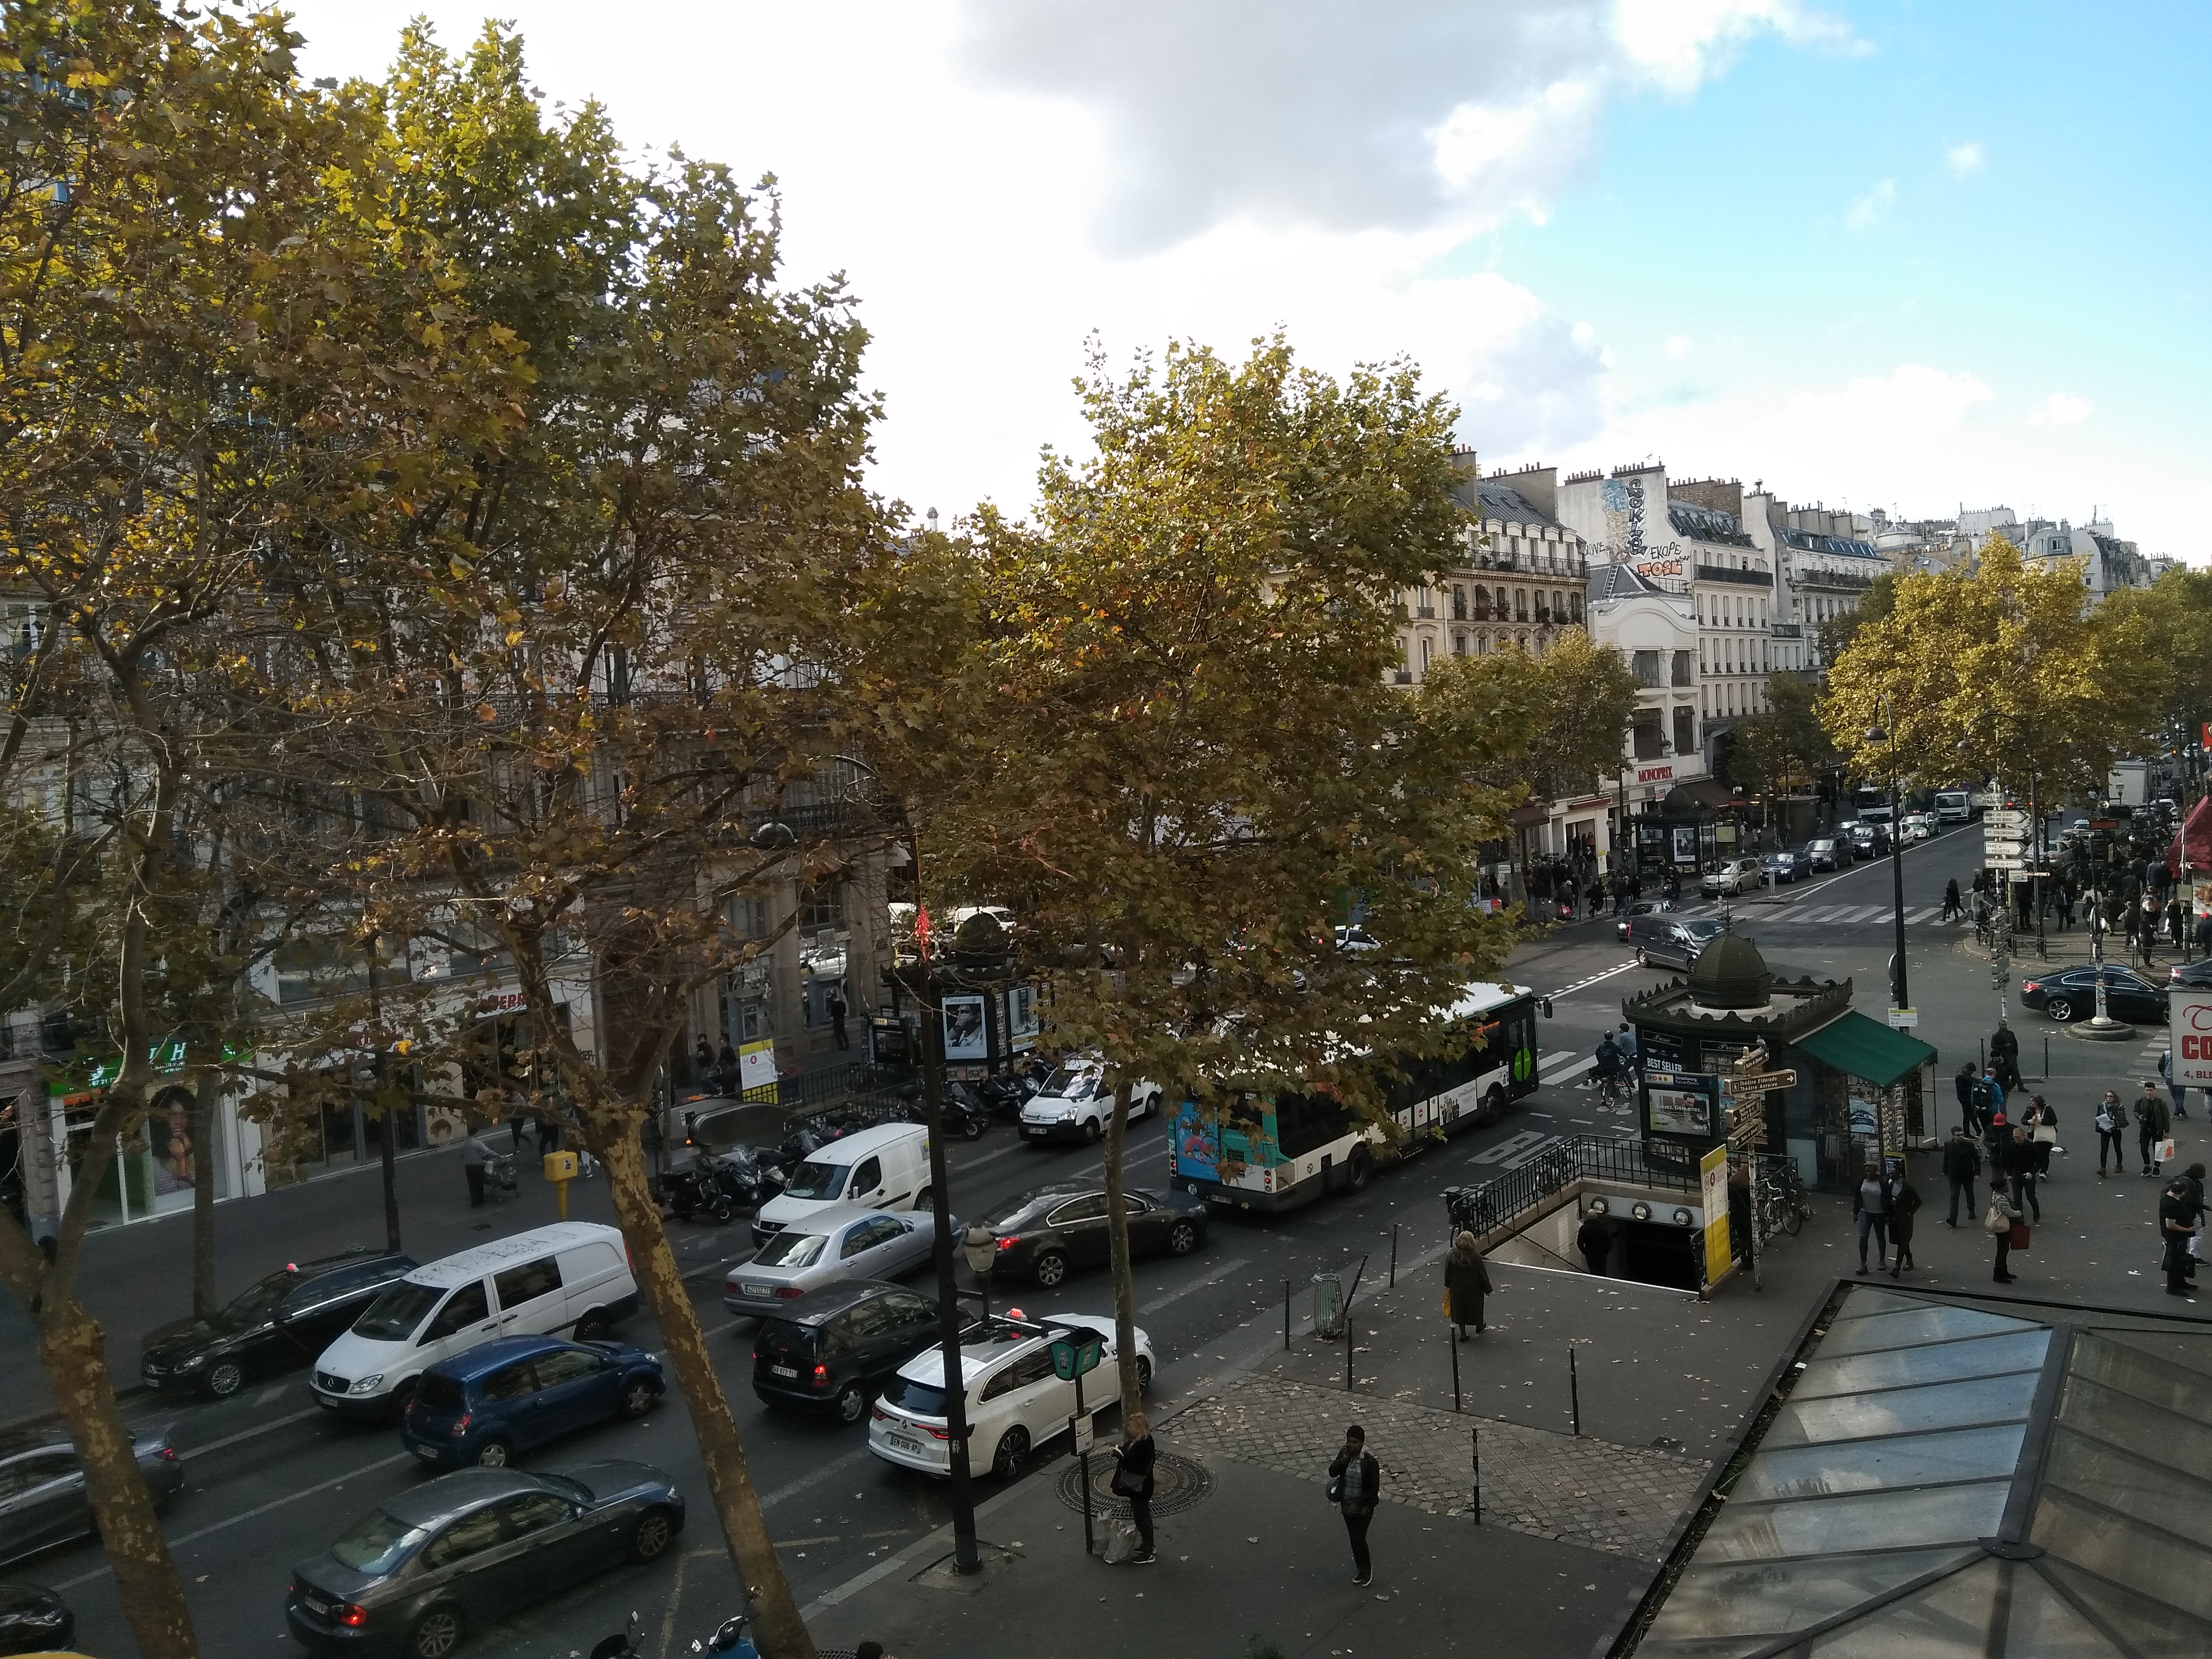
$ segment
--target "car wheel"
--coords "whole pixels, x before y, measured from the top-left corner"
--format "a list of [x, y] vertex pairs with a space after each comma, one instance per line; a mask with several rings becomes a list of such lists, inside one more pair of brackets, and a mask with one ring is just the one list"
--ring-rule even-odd
[[1024, 1430], [1018, 1426], [1007, 1431], [999, 1442], [992, 1459], [991, 1471], [994, 1477], [1003, 1481], [1010, 1481], [1018, 1477], [1030, 1446], [1029, 1437]]
[[1648, 968], [1651, 965], [1644, 951], [1639, 947], [1635, 953], [1635, 961], [1639, 967]]
[[629, 1383], [622, 1397], [622, 1412], [626, 1417], [637, 1418], [644, 1416], [650, 1411], [656, 1397], [656, 1392], [649, 1382], [641, 1379]]
[[858, 1382], [847, 1383], [836, 1395], [833, 1402], [836, 1413], [840, 1423], [848, 1425], [859, 1422], [867, 1411], [867, 1400], [866, 1393]]
[[914, 1206], [917, 1212], [934, 1212], [935, 1201], [933, 1189], [925, 1188], [917, 1194]]
[[1176, 1221], [1171, 1227], [1166, 1241], [1169, 1254], [1176, 1256], [1185, 1255], [1196, 1248], [1199, 1242], [1196, 1230], [1189, 1221]]
[[1137, 1359], [1138, 1391], [1141, 1395], [1148, 1392], [1152, 1375], [1152, 1366], [1150, 1359], [1140, 1354]]
[[1037, 1256], [1033, 1266], [1034, 1277], [1040, 1286], [1049, 1289], [1058, 1286], [1066, 1278], [1068, 1267], [1066, 1255], [1055, 1250], [1047, 1250]]
[[226, 1399], [235, 1394], [242, 1384], [244, 1378], [243, 1368], [234, 1361], [222, 1361], [212, 1367], [205, 1378], [206, 1392], [216, 1399]]
[[603, 1339], [608, 1333], [611, 1325], [603, 1310], [592, 1309], [579, 1318], [574, 1327], [574, 1339], [579, 1341], [590, 1341]]
[[1370, 1179], [1373, 1171], [1372, 1157], [1364, 1144], [1353, 1147], [1347, 1162], [1347, 1189], [1355, 1193], [1364, 1190]]
[[390, 1405], [392, 1414], [398, 1418], [404, 1418], [410, 1407], [417, 1389], [419, 1379], [411, 1377], [394, 1387], [390, 1396]]
[[502, 1468], [508, 1464], [512, 1453], [512, 1449], [506, 1441], [495, 1437], [485, 1440], [477, 1448], [474, 1461], [479, 1467]]
[[1083, 1127], [1083, 1138], [1086, 1146], [1095, 1146], [1101, 1139], [1103, 1132], [1099, 1121], [1095, 1117], [1086, 1121]]
[[655, 1559], [667, 1549], [676, 1534], [672, 1519], [667, 1510], [657, 1506], [648, 1509], [639, 1519], [631, 1535], [628, 1553], [631, 1561], [641, 1563]]
[[459, 1608], [441, 1605], [429, 1609], [416, 1620], [408, 1636], [404, 1651], [412, 1659], [443, 1659], [459, 1645], [465, 1631], [464, 1618]]
[[717, 1226], [726, 1226], [734, 1217], [736, 1208], [727, 1194], [717, 1194], [708, 1209], [708, 1218]]
[[2070, 1021], [2075, 1016], [2075, 1010], [2070, 1000], [2064, 998], [2054, 998], [2046, 1002], [2045, 1011], [2047, 1017], [2054, 1022], [2062, 1024]]

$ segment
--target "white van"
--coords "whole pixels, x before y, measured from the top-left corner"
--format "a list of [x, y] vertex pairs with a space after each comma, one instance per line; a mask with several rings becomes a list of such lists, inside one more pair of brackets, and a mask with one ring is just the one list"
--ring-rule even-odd
[[1965, 790], [1938, 790], [1934, 797], [1936, 818], [1942, 823], [1965, 823], [1971, 820], [1973, 811], [1969, 792]]
[[310, 1384], [319, 1405], [346, 1414], [372, 1416], [403, 1408], [420, 1373], [432, 1364], [497, 1336], [572, 1332], [580, 1340], [605, 1334], [611, 1325], [637, 1310], [639, 1296], [619, 1230], [606, 1224], [570, 1222], [540, 1227], [485, 1243], [413, 1270], [383, 1291], [315, 1363]]
[[793, 1171], [782, 1192], [756, 1213], [751, 1226], [757, 1245], [787, 1227], [833, 1205], [851, 1205], [881, 1210], [933, 1209], [927, 1126], [894, 1122], [860, 1131], [821, 1146]]

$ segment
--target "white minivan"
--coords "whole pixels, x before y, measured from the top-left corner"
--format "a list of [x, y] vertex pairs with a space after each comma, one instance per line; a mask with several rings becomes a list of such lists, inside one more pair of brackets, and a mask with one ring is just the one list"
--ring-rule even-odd
[[383, 1291], [315, 1363], [310, 1385], [319, 1405], [348, 1415], [376, 1416], [403, 1408], [424, 1369], [496, 1336], [572, 1332], [580, 1341], [601, 1335], [639, 1307], [638, 1292], [619, 1229], [601, 1224], [565, 1221], [484, 1243], [413, 1270]]
[[927, 1128], [923, 1125], [902, 1122], [881, 1125], [844, 1135], [817, 1148], [793, 1170], [781, 1193], [757, 1211], [751, 1224], [757, 1246], [790, 1225], [832, 1206], [848, 1205], [879, 1210], [919, 1210], [933, 1208]]

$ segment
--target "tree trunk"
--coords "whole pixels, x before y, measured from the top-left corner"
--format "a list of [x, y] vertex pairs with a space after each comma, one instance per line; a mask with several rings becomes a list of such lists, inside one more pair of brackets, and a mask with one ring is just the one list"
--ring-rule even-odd
[[200, 1074], [192, 1118], [191, 1138], [193, 1157], [192, 1295], [195, 1316], [207, 1319], [219, 1309], [215, 1260], [215, 1132], [222, 1085], [221, 1071], [211, 1068]]
[[1115, 1342], [1121, 1403], [1124, 1419], [1141, 1407], [1142, 1393], [1138, 1376], [1133, 1280], [1127, 1215], [1122, 1201], [1127, 1115], [1133, 1087], [1126, 1075], [1116, 1085], [1105, 1146], [1104, 1182], [1108, 1202], [1110, 1260], [1114, 1283]]
[[710, 1492], [741, 1584], [747, 1586], [758, 1645], [769, 1659], [816, 1659], [815, 1650], [781, 1565], [750, 1474], [744, 1449], [646, 1179], [644, 1161], [631, 1113], [609, 1112], [604, 1105], [581, 1113], [587, 1140], [605, 1167], [617, 1214], [640, 1291], [659, 1325], [662, 1346], [688, 1411], [707, 1473]]

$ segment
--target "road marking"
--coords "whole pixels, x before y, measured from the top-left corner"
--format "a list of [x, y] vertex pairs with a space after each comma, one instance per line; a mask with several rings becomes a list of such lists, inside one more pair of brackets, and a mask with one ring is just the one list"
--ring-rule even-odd
[[864, 1444], [855, 1449], [818, 1467], [809, 1474], [759, 1498], [758, 1502], [763, 1509], [774, 1506], [806, 1491], [834, 1474], [869, 1459], [872, 1455]]
[[286, 1392], [288, 1384], [279, 1383], [264, 1390], [257, 1396], [253, 1403], [258, 1407], [270, 1404]]
[[297, 1422], [324, 1414], [320, 1406], [311, 1407], [187, 1450], [179, 1449], [178, 1455], [180, 1461], [187, 1462]]
[[1560, 1144], [1564, 1138], [1557, 1135], [1547, 1135], [1534, 1145], [1505, 1161], [1502, 1167], [1509, 1170], [1517, 1169], [1542, 1155], [1553, 1146]]
[[1187, 1295], [1217, 1285], [1235, 1271], [1250, 1265], [1245, 1259], [1232, 1259], [1218, 1265], [1212, 1274], [1173, 1291], [1143, 1305], [1139, 1311], [1148, 1316]]
[[1548, 1084], [1562, 1083], [1578, 1075], [1584, 1071], [1593, 1068], [1596, 1063], [1594, 1056], [1585, 1056], [1577, 1063], [1563, 1070], [1541, 1078], [1540, 1081]]
[[1520, 1132], [1474, 1155], [1470, 1161], [1478, 1164], [1495, 1164], [1559, 1138], [1532, 1129]]
[[1620, 973], [1629, 970], [1637, 965], [1632, 958], [1613, 968], [1591, 975], [1549, 994], [1545, 994], [1549, 1000], [1555, 1001]]

